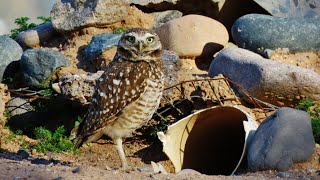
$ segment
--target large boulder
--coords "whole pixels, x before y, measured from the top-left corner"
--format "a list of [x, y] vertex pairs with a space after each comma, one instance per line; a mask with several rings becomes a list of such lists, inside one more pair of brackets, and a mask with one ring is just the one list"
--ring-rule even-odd
[[222, 49], [228, 42], [229, 37], [226, 28], [219, 22], [213, 19], [204, 16], [198, 15], [188, 15], [170, 21], [161, 26], [156, 30], [161, 40], [163, 47], [168, 50], [176, 52], [180, 56], [199, 56], [205, 54], [213, 54], [218, 51]]
[[219, 74], [223, 74], [223, 75], [239, 85], [246, 90], [253, 96], [259, 99], [273, 104], [290, 106], [295, 105], [303, 98], [309, 98], [318, 101], [320, 100], [320, 75], [313, 71], [308, 69], [271, 60], [264, 58], [257, 54], [247, 50], [239, 48], [227, 48], [220, 52], [210, 65], [209, 72], [209, 76], [213, 77]]
[[6, 36], [0, 36], [0, 81], [4, 80], [3, 79], [4, 74], [7, 69], [8, 65], [12, 63], [13, 62], [20, 60], [21, 56], [23, 52], [22, 48], [20, 46], [17, 42], [10, 38]]
[[249, 144], [247, 157], [249, 170], [253, 171], [273, 169], [280, 171], [288, 170], [291, 164], [295, 162], [300, 162], [308, 160], [314, 152], [315, 142], [312, 131], [311, 124], [311, 120], [309, 115], [307, 112], [290, 108], [284, 107], [279, 109], [265, 120], [264, 120], [255, 133], [250, 144]]
[[320, 50], [320, 17], [310, 18], [283, 18], [257, 14], [250, 14], [242, 17], [237, 20], [234, 24], [232, 28], [232, 36], [237, 45], [242, 48], [248, 49], [255, 52], [259, 53], [263, 53], [264, 49], [270, 49], [272, 50], [281, 48], [282, 49], [289, 49], [289, 51], [293, 52], [316, 51]]
[[278, 17], [312, 17], [319, 16], [320, 14], [320, 1], [316, 0], [265, 0], [253, 0], [266, 10], [272, 15]]
[[51, 14], [51, 20], [53, 25], [56, 30], [61, 31], [70, 31], [78, 29], [82, 27], [93, 26], [104, 26], [119, 22], [129, 15], [128, 11], [130, 7], [127, 0], [59, 0], [53, 7]]
[[69, 65], [69, 61], [68, 60], [63, 54], [58, 51], [46, 48], [41, 48], [37, 49], [29, 49], [24, 52], [21, 59], [20, 64], [23, 79], [25, 84], [29, 86], [41, 86], [48, 83], [53, 74], [57, 69], [61, 67], [67, 66]]

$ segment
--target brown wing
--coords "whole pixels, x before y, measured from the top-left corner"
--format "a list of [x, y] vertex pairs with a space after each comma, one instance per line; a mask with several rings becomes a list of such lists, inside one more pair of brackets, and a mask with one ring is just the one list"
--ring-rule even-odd
[[145, 91], [146, 85], [146, 80], [148, 76], [150, 66], [145, 62], [141, 61], [139, 62], [127, 61], [120, 58], [114, 60], [108, 65], [107, 69], [103, 75], [98, 79], [96, 88], [93, 97], [80, 134], [80, 137], [84, 137], [93, 134], [98, 131], [109, 123], [113, 122], [116, 118], [119, 113], [129, 104], [139, 98], [141, 93]]

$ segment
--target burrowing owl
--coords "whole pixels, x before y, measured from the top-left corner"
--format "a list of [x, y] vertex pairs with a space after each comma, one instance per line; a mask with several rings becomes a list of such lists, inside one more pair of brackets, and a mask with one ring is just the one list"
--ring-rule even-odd
[[162, 71], [163, 67], [161, 58], [162, 48], [159, 38], [155, 33], [145, 29], [135, 28], [122, 35], [118, 45], [117, 52], [114, 58], [107, 67], [105, 72], [98, 80], [93, 98], [81, 130], [78, 134], [76, 147], [79, 147], [82, 143], [86, 143], [94, 141], [98, 139], [104, 134], [110, 137], [113, 141], [120, 157], [122, 168], [127, 170], [128, 166], [122, 144], [122, 139], [128, 136], [134, 131], [146, 123], [152, 116], [159, 105], [160, 99], [162, 95], [163, 85], [163, 75]]

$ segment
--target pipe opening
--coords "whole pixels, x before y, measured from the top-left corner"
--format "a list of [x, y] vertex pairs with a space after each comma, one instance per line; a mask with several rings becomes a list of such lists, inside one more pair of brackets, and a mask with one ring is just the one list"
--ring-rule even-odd
[[185, 145], [183, 159], [182, 169], [194, 169], [204, 174], [213, 175], [229, 175], [233, 173], [238, 164], [242, 159], [242, 155], [245, 144], [245, 131], [243, 125], [243, 121], [247, 120], [247, 116], [241, 110], [231, 107], [218, 107], [201, 112], [195, 122], [193, 127], [190, 132]]

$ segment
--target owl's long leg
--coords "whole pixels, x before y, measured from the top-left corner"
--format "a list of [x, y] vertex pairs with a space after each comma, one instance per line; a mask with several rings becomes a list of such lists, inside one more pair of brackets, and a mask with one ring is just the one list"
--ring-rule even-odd
[[115, 146], [120, 158], [122, 167], [121, 169], [126, 170], [129, 168], [125, 155], [122, 144], [123, 140], [122, 142], [122, 138], [117, 138], [113, 140], [115, 144]]

